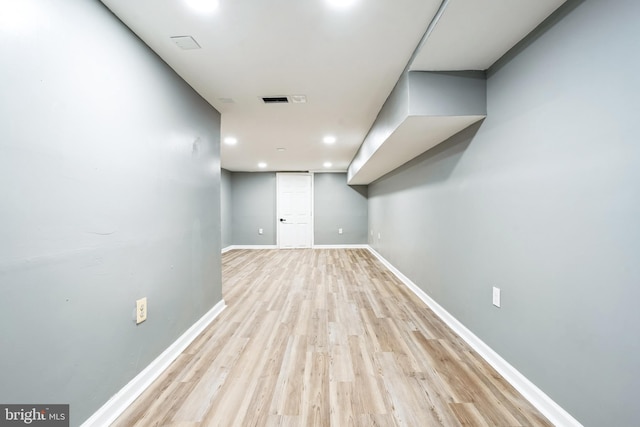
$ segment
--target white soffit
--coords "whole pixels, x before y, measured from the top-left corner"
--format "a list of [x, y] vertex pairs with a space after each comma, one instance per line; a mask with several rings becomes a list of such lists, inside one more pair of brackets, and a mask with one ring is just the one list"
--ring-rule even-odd
[[349, 182], [349, 185], [368, 184], [416, 157], [438, 144], [485, 117], [483, 114], [473, 116], [434, 116], [430, 117], [420, 116], [408, 116], [386, 141], [372, 155]]
[[466, 128], [470, 125], [486, 117], [486, 81], [484, 73], [476, 71], [446, 72], [409, 72], [400, 82], [386, 102], [360, 149], [348, 169], [348, 184], [368, 184]]
[[418, 53], [410, 68], [412, 70], [444, 71], [457, 70], [486, 70], [501, 57], [541, 23], [553, 12], [566, 1], [564, 0], [452, 0], [448, 5], [433, 31]]

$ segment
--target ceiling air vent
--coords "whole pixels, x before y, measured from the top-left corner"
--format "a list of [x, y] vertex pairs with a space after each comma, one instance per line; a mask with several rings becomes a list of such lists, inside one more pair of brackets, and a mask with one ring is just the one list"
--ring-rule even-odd
[[262, 97], [263, 102], [266, 104], [285, 104], [289, 102], [288, 98], [285, 96], [278, 96], [274, 97]]
[[189, 36], [174, 36], [169, 38], [180, 48], [184, 50], [200, 49], [201, 47], [193, 37]]

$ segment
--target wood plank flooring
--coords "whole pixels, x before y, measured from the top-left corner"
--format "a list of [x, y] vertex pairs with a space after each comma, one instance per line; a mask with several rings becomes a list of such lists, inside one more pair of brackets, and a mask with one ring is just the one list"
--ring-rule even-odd
[[549, 422], [365, 249], [307, 249], [303, 250], [235, 250], [223, 254], [223, 294], [228, 307], [185, 351], [150, 388], [135, 401], [113, 426], [419, 426], [552, 426]]

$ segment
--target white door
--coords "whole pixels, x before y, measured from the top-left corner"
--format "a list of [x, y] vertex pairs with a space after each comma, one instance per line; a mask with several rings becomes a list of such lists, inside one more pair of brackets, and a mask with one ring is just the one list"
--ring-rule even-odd
[[308, 173], [277, 173], [277, 236], [279, 248], [311, 248], [312, 242], [312, 175]]

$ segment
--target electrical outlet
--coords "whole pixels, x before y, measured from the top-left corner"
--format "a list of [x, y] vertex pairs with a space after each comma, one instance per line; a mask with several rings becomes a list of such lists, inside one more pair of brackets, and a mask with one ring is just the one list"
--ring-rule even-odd
[[499, 308], [501, 307], [501, 291], [499, 288], [495, 287], [493, 287], [492, 299], [493, 305]]
[[263, 233], [263, 228], [259, 228], [258, 233], [260, 235], [264, 234]]
[[147, 317], [147, 298], [145, 297], [140, 299], [136, 300], [136, 324], [139, 324], [145, 321]]
[[341, 228], [338, 229], [338, 234], [343, 234], [343, 229]]

